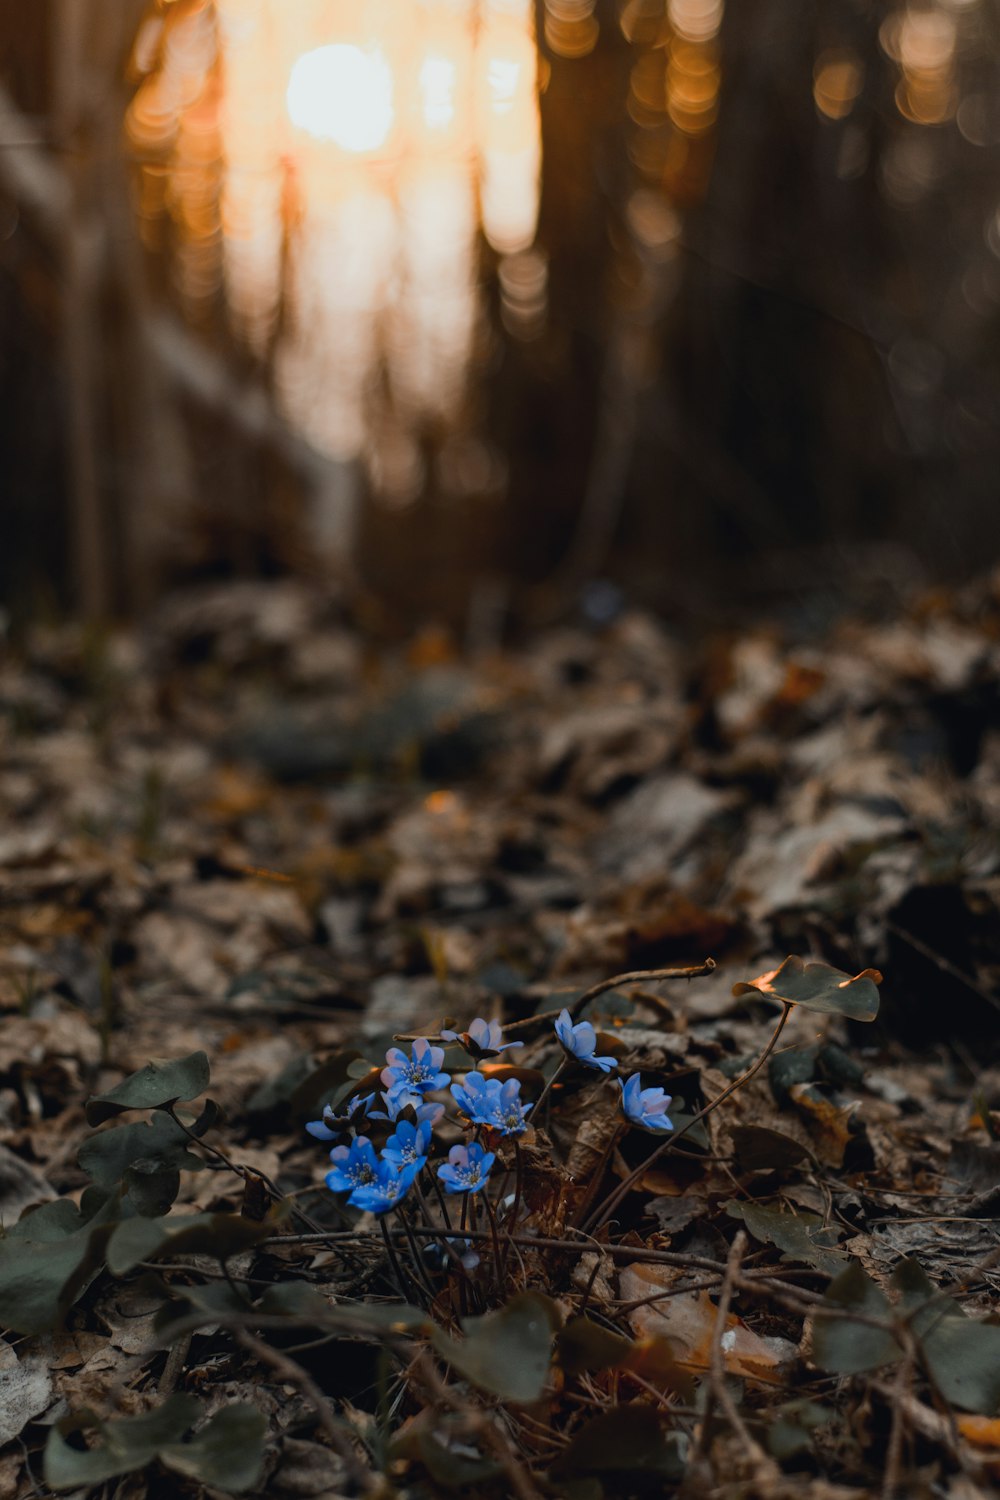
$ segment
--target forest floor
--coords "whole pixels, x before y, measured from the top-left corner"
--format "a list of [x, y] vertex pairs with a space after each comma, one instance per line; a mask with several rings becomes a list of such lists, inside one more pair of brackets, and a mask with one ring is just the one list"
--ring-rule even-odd
[[[500, 1495], [743, 1497], [987, 1496], [1000, 1471], [1000, 577], [805, 642], [765, 627], [687, 648], [645, 614], [547, 632], [518, 649], [469, 661], [432, 629], [402, 647], [374, 647], [350, 610], [300, 583], [231, 585], [173, 596], [134, 634], [38, 628], [0, 657], [0, 1389], [0, 1494], [286, 1497]], [[535, 1101], [563, 1059], [550, 1016], [566, 1004], [596, 1026], [597, 1052], [669, 1094], [673, 1136], [626, 1128], [616, 1081], [586, 1062], [564, 1068], [520, 1137], [480, 1132], [498, 1161], [448, 1249], [432, 1196], [378, 1220], [327, 1191], [328, 1149], [304, 1125], [375, 1089], [388, 1047], [485, 1016], [526, 1044], [481, 1066]], [[465, 1135], [450, 1101], [425, 1174]], [[474, 1061], [452, 1043], [443, 1066], [459, 1078]], [[817, 967], [773, 974], [790, 954]], [[365, 1126], [380, 1147], [393, 1127]]]

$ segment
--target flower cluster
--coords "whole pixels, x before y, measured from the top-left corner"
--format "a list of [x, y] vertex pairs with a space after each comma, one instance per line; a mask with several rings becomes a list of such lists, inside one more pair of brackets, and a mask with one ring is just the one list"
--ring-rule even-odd
[[[381, 1216], [401, 1204], [430, 1160], [434, 1128], [445, 1114], [445, 1104], [427, 1096], [448, 1088], [471, 1133], [465, 1144], [452, 1146], [445, 1161], [436, 1166], [437, 1185], [449, 1194], [477, 1195], [487, 1187], [499, 1138], [516, 1138], [526, 1133], [533, 1104], [522, 1100], [519, 1079], [487, 1077], [474, 1065], [458, 1083], [443, 1068], [445, 1050], [423, 1037], [415, 1039], [409, 1053], [398, 1047], [388, 1049], [379, 1094], [350, 1095], [337, 1109], [327, 1105], [321, 1118], [305, 1127], [316, 1138], [327, 1142], [355, 1132], [350, 1144], [339, 1144], [330, 1151], [331, 1169], [324, 1180], [331, 1192], [347, 1194], [349, 1205]], [[616, 1070], [616, 1059], [597, 1054], [598, 1037], [591, 1022], [575, 1022], [565, 1008], [554, 1023], [555, 1034], [565, 1054], [561, 1067], [574, 1063], [606, 1075]], [[673, 1125], [666, 1111], [672, 1100], [661, 1087], [642, 1089], [639, 1073], [619, 1083], [624, 1114], [629, 1123], [651, 1132], [672, 1131]], [[442, 1031], [439, 1040], [460, 1043], [475, 1063], [524, 1044], [504, 1041], [500, 1023], [476, 1018], [466, 1032]], [[379, 1152], [360, 1128], [377, 1120], [394, 1127]]]
[[[347, 1193], [349, 1205], [381, 1216], [400, 1205], [429, 1161], [434, 1127], [444, 1115], [445, 1105], [426, 1096], [451, 1086], [451, 1095], [477, 1134], [484, 1127], [503, 1136], [519, 1136], [525, 1132], [530, 1105], [521, 1102], [519, 1081], [487, 1078], [473, 1067], [461, 1084], [451, 1082], [451, 1075], [443, 1070], [444, 1050], [426, 1038], [416, 1038], [409, 1053], [398, 1047], [388, 1049], [379, 1094], [355, 1095], [337, 1108], [327, 1105], [320, 1120], [310, 1122], [305, 1128], [317, 1139], [330, 1142], [374, 1121], [388, 1122], [394, 1129], [379, 1152], [367, 1135], [358, 1133], [350, 1143], [337, 1145], [329, 1152], [332, 1166], [324, 1181], [334, 1193]], [[435, 1173], [447, 1194], [477, 1194], [486, 1187], [496, 1156], [474, 1139], [453, 1148]], [[441, 1032], [441, 1040], [460, 1042], [475, 1062], [524, 1044], [503, 1042], [500, 1024], [476, 1018], [465, 1033]]]

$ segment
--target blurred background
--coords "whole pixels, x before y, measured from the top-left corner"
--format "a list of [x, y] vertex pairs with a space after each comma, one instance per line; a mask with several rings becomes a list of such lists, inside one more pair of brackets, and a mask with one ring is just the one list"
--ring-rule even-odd
[[990, 564], [1000, 549], [1000, 7], [992, 0], [299, 0], [0, 0], [0, 599], [8, 615], [132, 615], [179, 582], [302, 572], [363, 592], [385, 622], [433, 617], [486, 637], [508, 620], [540, 623], [581, 607], [598, 621], [625, 596], [696, 624], [775, 601], [823, 611], [839, 600], [893, 598], [912, 582], [951, 581]]

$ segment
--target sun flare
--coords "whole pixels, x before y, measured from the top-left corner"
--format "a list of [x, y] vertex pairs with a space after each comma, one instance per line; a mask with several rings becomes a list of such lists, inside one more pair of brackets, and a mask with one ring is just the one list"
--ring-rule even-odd
[[320, 47], [302, 54], [291, 68], [286, 97], [288, 113], [293, 124], [319, 140], [330, 140], [346, 151], [361, 153], [373, 151], [384, 145], [392, 129], [395, 117], [392, 72], [382, 52], [376, 48], [366, 50], [354, 45], [339, 43]]

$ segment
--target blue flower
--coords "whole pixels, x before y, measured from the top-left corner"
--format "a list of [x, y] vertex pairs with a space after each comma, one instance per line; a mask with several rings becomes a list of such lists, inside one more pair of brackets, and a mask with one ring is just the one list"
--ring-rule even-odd
[[585, 1021], [573, 1024], [568, 1009], [564, 1008], [554, 1024], [555, 1033], [566, 1054], [586, 1066], [607, 1073], [615, 1069], [616, 1061], [612, 1056], [595, 1056], [597, 1039], [595, 1030], [591, 1023]]
[[513, 1078], [502, 1084], [498, 1079], [487, 1079], [476, 1070], [466, 1075], [464, 1085], [452, 1084], [451, 1092], [462, 1110], [473, 1123], [487, 1125], [506, 1135], [522, 1134], [527, 1126], [526, 1116], [532, 1105], [522, 1105], [520, 1101], [520, 1082]]
[[448, 1162], [439, 1167], [437, 1174], [449, 1194], [477, 1192], [486, 1186], [489, 1172], [495, 1160], [495, 1154], [485, 1152], [481, 1146], [473, 1142], [467, 1146], [457, 1145], [449, 1150]]
[[327, 1187], [334, 1192], [351, 1191], [376, 1181], [380, 1162], [368, 1137], [358, 1136], [349, 1146], [338, 1146], [330, 1152], [330, 1159], [335, 1165], [325, 1178]]
[[411, 1108], [416, 1124], [420, 1125], [425, 1123], [435, 1126], [444, 1115], [444, 1105], [440, 1103], [421, 1103], [414, 1105], [408, 1100], [394, 1095], [393, 1090], [382, 1092], [381, 1096], [386, 1108], [381, 1111], [369, 1110], [369, 1119], [396, 1123], [405, 1108]]
[[624, 1084], [618, 1079], [622, 1092], [622, 1102], [624, 1113], [631, 1123], [651, 1131], [667, 1131], [673, 1129], [673, 1124], [665, 1112], [673, 1096], [666, 1095], [662, 1088], [641, 1089], [641, 1074], [635, 1073]]
[[505, 1135], [521, 1135], [527, 1128], [527, 1115], [533, 1106], [529, 1103], [525, 1105], [520, 1102], [520, 1082], [514, 1078], [504, 1083], [501, 1089], [497, 1114], [491, 1123]]
[[495, 1124], [499, 1113], [501, 1084], [497, 1079], [488, 1079], [476, 1070], [466, 1075], [463, 1085], [453, 1083], [450, 1091], [461, 1109], [473, 1124]]
[[405, 1120], [398, 1120], [394, 1134], [388, 1139], [382, 1152], [382, 1160], [391, 1162], [398, 1170], [415, 1163], [419, 1169], [425, 1165], [431, 1138], [431, 1124], [424, 1122], [416, 1126]]
[[361, 1096], [357, 1095], [348, 1100], [346, 1109], [338, 1113], [329, 1104], [324, 1106], [322, 1120], [306, 1123], [305, 1130], [318, 1140], [326, 1141], [335, 1139], [347, 1129], [357, 1111], [364, 1113], [368, 1105], [372, 1102], [374, 1095]]
[[440, 1035], [443, 1040], [461, 1043], [467, 1052], [476, 1060], [497, 1056], [504, 1051], [524, 1046], [523, 1041], [502, 1042], [503, 1030], [499, 1022], [477, 1018], [471, 1022], [468, 1031], [461, 1033], [450, 1030], [441, 1030]]
[[349, 1205], [380, 1215], [395, 1207], [406, 1195], [413, 1183], [419, 1170], [417, 1163], [411, 1163], [398, 1172], [391, 1161], [383, 1159], [378, 1162], [374, 1180], [355, 1188], [348, 1199]]
[[450, 1081], [450, 1074], [440, 1071], [444, 1056], [443, 1048], [432, 1046], [426, 1038], [417, 1038], [413, 1044], [410, 1058], [399, 1048], [390, 1048], [386, 1055], [387, 1065], [382, 1071], [381, 1080], [387, 1091], [386, 1106], [411, 1104], [418, 1107], [425, 1092], [445, 1087]]

